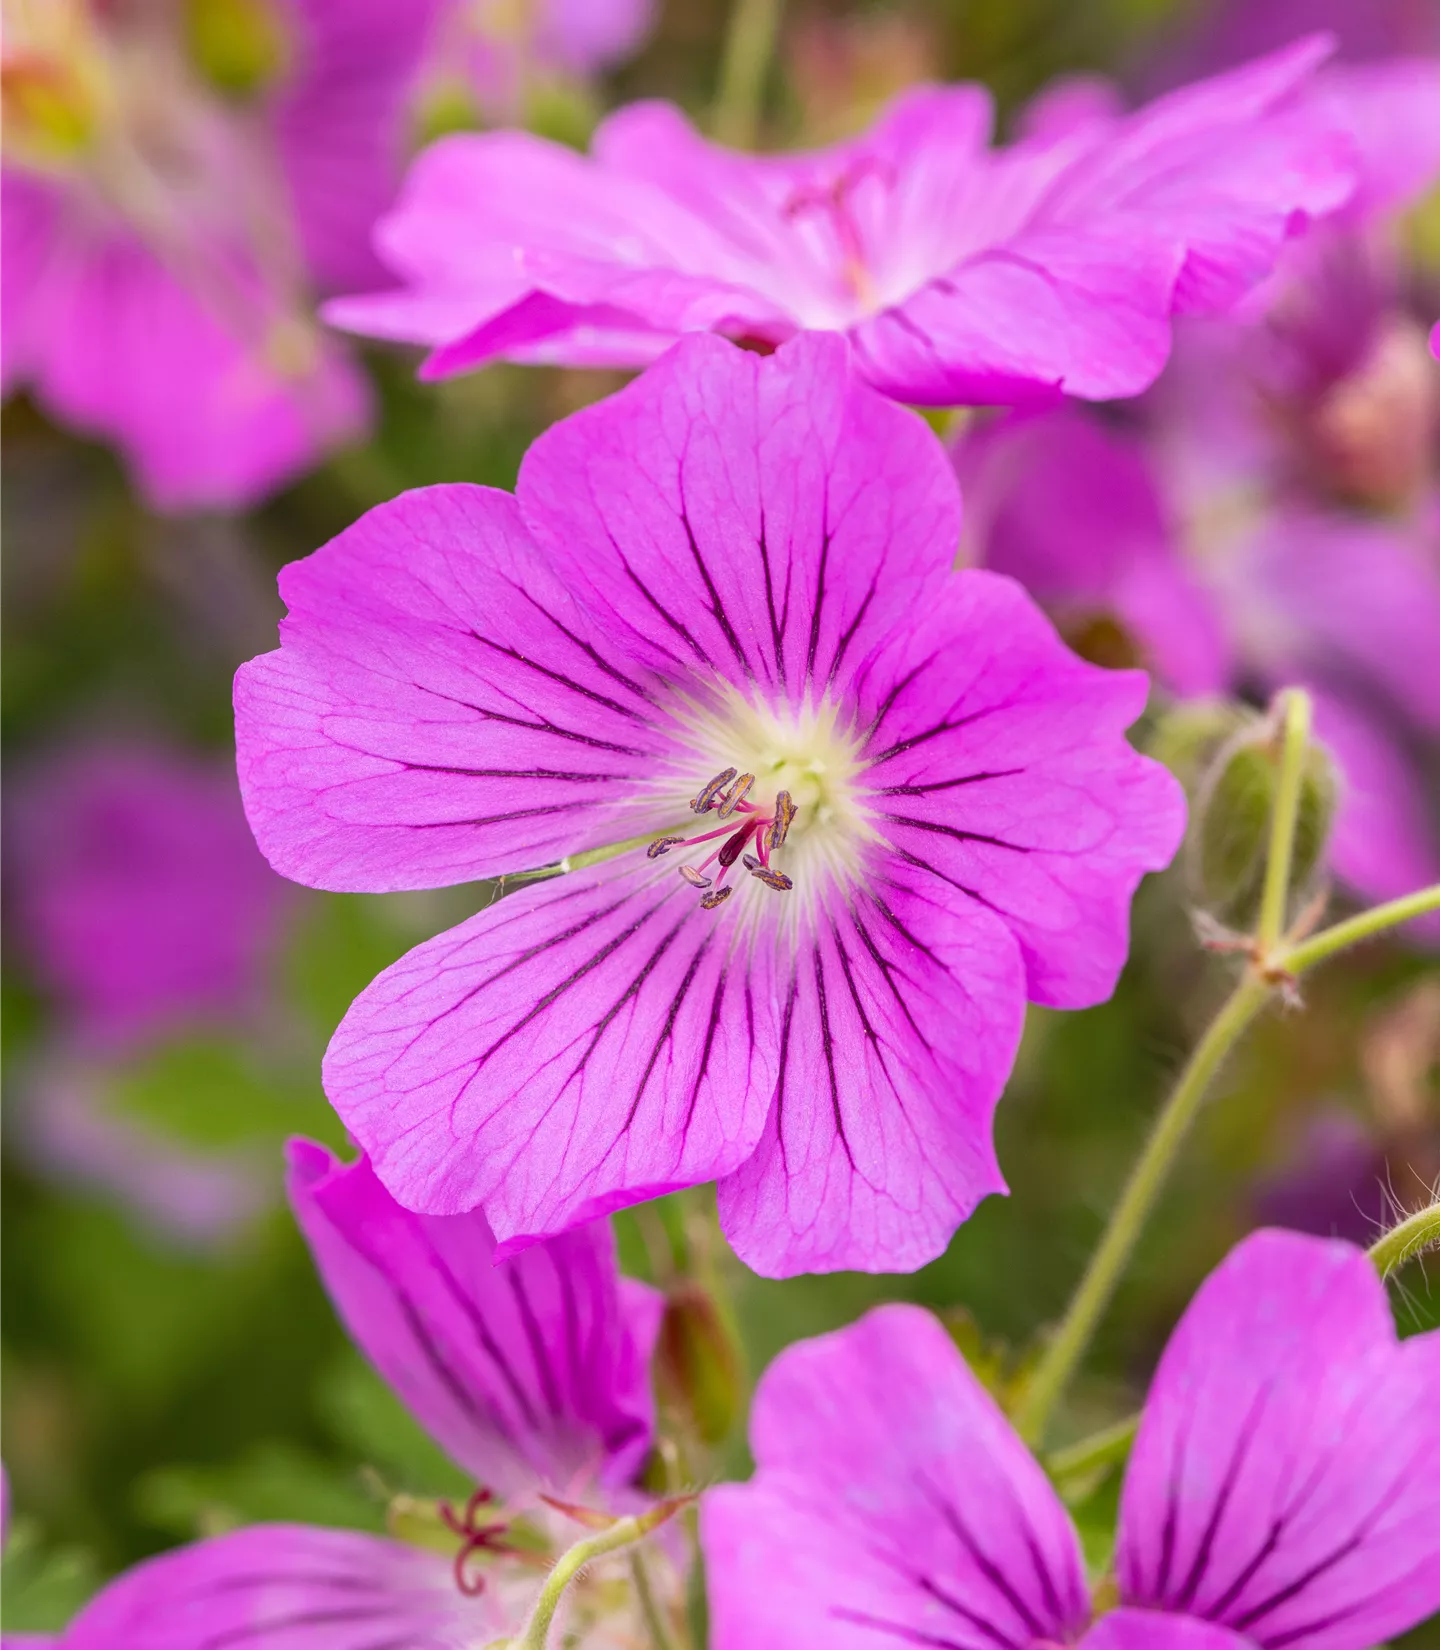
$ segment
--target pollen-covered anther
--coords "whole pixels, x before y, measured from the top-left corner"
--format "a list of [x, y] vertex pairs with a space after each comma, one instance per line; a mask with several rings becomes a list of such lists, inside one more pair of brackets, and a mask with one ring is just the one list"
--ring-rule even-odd
[[691, 804], [692, 810], [698, 814], [708, 812], [714, 807], [721, 792], [736, 778], [738, 769], [729, 767], [719, 773], [707, 783]]
[[668, 853], [671, 848], [685, 843], [686, 839], [682, 837], [669, 836], [660, 838], [650, 844], [646, 849], [647, 857], [651, 859], [657, 859]]
[[729, 818], [744, 801], [755, 781], [755, 775], [751, 773], [741, 773], [734, 781], [720, 802], [717, 812], [719, 818]]
[[757, 864], [751, 870], [751, 875], [768, 887], [777, 891], [789, 891], [793, 889], [793, 882], [789, 877], [769, 867]]
[[717, 887], [701, 899], [700, 904], [702, 909], [713, 909], [724, 903], [734, 891], [733, 885], [726, 884]]
[[764, 833], [764, 845], [767, 857], [783, 845], [798, 811], [788, 791], [780, 791], [776, 797], [773, 816]]
[[697, 889], [708, 889], [711, 885], [711, 879], [689, 865], [683, 864], [677, 867], [681, 877]]

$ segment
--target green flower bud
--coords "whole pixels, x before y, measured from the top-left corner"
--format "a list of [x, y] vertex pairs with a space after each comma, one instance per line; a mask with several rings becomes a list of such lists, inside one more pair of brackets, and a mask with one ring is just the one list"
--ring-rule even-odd
[[662, 1406], [679, 1419], [705, 1447], [714, 1447], [725, 1440], [740, 1416], [744, 1395], [743, 1365], [738, 1340], [710, 1295], [696, 1283], [686, 1281], [671, 1291], [661, 1326], [654, 1366], [658, 1393]]
[[[1221, 746], [1199, 783], [1186, 851], [1186, 869], [1191, 895], [1200, 910], [1221, 925], [1238, 932], [1250, 932], [1258, 916], [1280, 768], [1281, 746], [1280, 728], [1272, 717], [1250, 721]], [[1320, 878], [1338, 796], [1334, 766], [1325, 747], [1313, 743], [1306, 748], [1287, 900], [1287, 924], [1315, 891]]]
[[280, 18], [268, 0], [187, 0], [184, 17], [190, 58], [203, 75], [219, 92], [242, 100], [269, 88], [279, 80], [289, 63], [289, 44]]

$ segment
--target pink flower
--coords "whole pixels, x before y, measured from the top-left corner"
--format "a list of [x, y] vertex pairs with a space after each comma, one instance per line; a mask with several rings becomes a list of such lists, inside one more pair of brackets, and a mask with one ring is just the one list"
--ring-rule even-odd
[[393, 1195], [434, 1214], [483, 1207], [504, 1252], [639, 1199], [718, 1178], [722, 1221], [741, 1255], [759, 1270], [914, 1267], [938, 1254], [981, 1197], [1002, 1187], [990, 1137], [991, 1114], [1012, 1062], [1026, 998], [1070, 1008], [1105, 998], [1124, 959], [1133, 886], [1172, 855], [1184, 823], [1178, 789], [1122, 736], [1145, 702], [1145, 678], [1095, 670], [1071, 656], [1015, 584], [986, 574], [952, 573], [960, 500], [942, 448], [921, 421], [859, 383], [842, 340], [807, 336], [765, 360], [713, 338], [689, 338], [633, 386], [547, 431], [524, 460], [516, 497], [463, 485], [414, 492], [376, 510], [280, 580], [289, 609], [280, 650], [242, 667], [235, 684], [241, 785], [261, 849], [286, 876], [341, 890], [416, 888], [579, 865], [514, 893], [403, 958], [356, 999], [324, 1063], [327, 1093]]
[[220, 766], [153, 745], [84, 743], [58, 753], [17, 781], [12, 805], [10, 863], [14, 881], [13, 912], [40, 979], [49, 988], [68, 1036], [87, 1048], [125, 1049], [160, 1035], [209, 1023], [236, 1023], [258, 1006], [287, 891], [253, 849], [233, 777]]
[[644, 365], [685, 331], [708, 330], [772, 346], [808, 329], [845, 331], [865, 377], [888, 395], [917, 403], [999, 402], [1061, 390], [1090, 399], [1134, 394], [1152, 381], [1166, 360], [1172, 315], [1225, 309], [1268, 272], [1285, 240], [1309, 214], [1333, 209], [1352, 187], [1348, 147], [1321, 110], [1296, 98], [1326, 46], [1312, 39], [1231, 75], [1188, 88], [1129, 117], [1096, 116], [1063, 134], [991, 151], [989, 97], [980, 87], [921, 88], [902, 96], [864, 137], [805, 155], [754, 158], [705, 143], [672, 106], [650, 103], [623, 109], [600, 127], [589, 159], [521, 132], [449, 136], [422, 155], [376, 240], [401, 289], [332, 303], [326, 315], [353, 331], [432, 345], [425, 371], [435, 377], [499, 357], [578, 364]]
[[201, 0], [181, 13], [173, 8], [87, 6], [79, 0], [50, 0], [16, 15], [5, 42], [7, 137], [4, 179], [5, 385], [26, 384], [53, 418], [118, 446], [150, 503], [163, 510], [247, 506], [309, 466], [323, 450], [360, 433], [369, 415], [368, 387], [356, 366], [314, 322], [313, 294], [375, 279], [366, 236], [394, 181], [401, 102], [428, 28], [429, 0], [399, 6], [390, 0]]
[[1440, 381], [1419, 321], [1405, 310], [1394, 215], [1440, 176], [1440, 63], [1403, 60], [1328, 71], [1313, 94], [1349, 129], [1361, 160], [1355, 193], [1344, 209], [1288, 251], [1274, 276], [1235, 317], [1182, 330], [1172, 366], [1130, 422], [1102, 423], [1073, 408], [985, 425], [959, 443], [957, 461], [971, 507], [968, 537], [971, 558], [1017, 577], [1069, 629], [1104, 615], [1116, 618], [1159, 681], [1182, 697], [1252, 689], [1264, 696], [1286, 681], [1306, 682], [1317, 696], [1317, 729], [1337, 755], [1347, 778], [1332, 846], [1335, 871], [1366, 899], [1387, 899], [1440, 879], [1440, 848], [1419, 772], [1440, 729], [1440, 486]]
[[1267, 1230], [1245, 1240], [1200, 1289], [1166, 1349], [1151, 1388], [1124, 1482], [1115, 1563], [1120, 1606], [1094, 1618], [1078, 1538], [1058, 1494], [934, 1317], [913, 1306], [884, 1306], [844, 1331], [786, 1350], [762, 1379], [751, 1423], [756, 1479], [709, 1492], [702, 1514], [714, 1650], [871, 1649], [888, 1644], [986, 1650], [1078, 1642], [1092, 1650], [1364, 1650], [1418, 1624], [1440, 1605], [1440, 1333], [1398, 1343], [1385, 1290], [1364, 1253], [1345, 1244]]
[[[543, 1502], [542, 1492], [612, 1505], [643, 1504], [630, 1485], [650, 1448], [654, 1419], [647, 1369], [663, 1306], [658, 1293], [618, 1275], [610, 1232], [602, 1225], [582, 1229], [497, 1266], [493, 1240], [480, 1214], [440, 1219], [413, 1216], [392, 1203], [364, 1160], [343, 1166], [317, 1145], [296, 1140], [290, 1150], [289, 1195], [323, 1280], [354, 1339], [430, 1433], [479, 1485], [464, 1510], [441, 1504], [454, 1552], [443, 1554], [356, 1532], [283, 1524], [253, 1526], [151, 1559], [119, 1578], [86, 1606], [57, 1641], [62, 1650], [202, 1650], [230, 1640], [303, 1645], [306, 1650], [372, 1650], [383, 1643], [413, 1650], [453, 1650], [519, 1631], [554, 1549], [584, 1533]], [[627, 1606], [614, 1607], [614, 1571], [603, 1566], [567, 1600], [568, 1626], [631, 1632]], [[676, 1598], [675, 1576], [663, 1559], [652, 1571], [665, 1609]], [[586, 1643], [627, 1642], [599, 1635]]]

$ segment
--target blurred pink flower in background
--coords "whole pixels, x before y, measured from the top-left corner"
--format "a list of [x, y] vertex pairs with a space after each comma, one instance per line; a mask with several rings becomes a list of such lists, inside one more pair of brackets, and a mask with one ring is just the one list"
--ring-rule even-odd
[[218, 1240], [252, 1217], [271, 1197], [271, 1180], [248, 1155], [188, 1147], [140, 1126], [106, 1103], [127, 1062], [170, 1038], [201, 1031], [253, 1029], [266, 1011], [269, 969], [292, 894], [254, 849], [230, 766], [151, 744], [88, 742], [55, 752], [11, 786], [7, 867], [15, 929], [37, 980], [52, 997], [53, 1030], [19, 1085], [16, 1143], [36, 1165], [60, 1178], [102, 1187], [163, 1232], [195, 1241]]
[[4, 341], [5, 386], [26, 385], [55, 420], [118, 446], [148, 502], [162, 510], [245, 507], [310, 466], [327, 448], [361, 433], [369, 417], [369, 385], [344, 351], [315, 324], [314, 295], [374, 281], [368, 230], [390, 194], [399, 162], [405, 102], [430, 23], [431, 0], [200, 0], [185, 9], [125, 0], [102, 6], [79, 0], [5, 0]]
[[960, 439], [956, 459], [968, 501], [967, 554], [1021, 579], [1072, 631], [1110, 614], [1161, 683], [1183, 697], [1253, 688], [1263, 696], [1287, 680], [1307, 683], [1317, 698], [1317, 729], [1339, 758], [1346, 782], [1331, 851], [1335, 871], [1365, 898], [1385, 899], [1440, 878], [1440, 848], [1417, 757], [1440, 733], [1440, 374], [1426, 349], [1424, 327], [1409, 307], [1410, 281], [1398, 234], [1399, 213], [1440, 176], [1440, 61], [1409, 59], [1326, 71], [1313, 94], [1351, 131], [1362, 165], [1352, 200], [1286, 251], [1275, 274], [1230, 319], [1193, 323], [1179, 333], [1173, 365], [1131, 416], [1106, 423], [1077, 408], [983, 424]]
[[10, 806], [12, 910], [39, 979], [50, 991], [69, 1038], [89, 1048], [124, 1049], [166, 1032], [217, 1022], [233, 1024], [261, 1007], [265, 974], [289, 891], [253, 846], [230, 765], [147, 743], [88, 743], [60, 750], [16, 781]]
[[325, 313], [350, 331], [430, 345], [426, 373], [436, 377], [499, 358], [581, 365], [645, 365], [685, 331], [709, 330], [772, 347], [803, 330], [844, 330], [865, 378], [893, 397], [932, 405], [1071, 394], [1092, 399], [1134, 394], [1154, 380], [1168, 353], [1173, 315], [1226, 310], [1270, 270], [1286, 239], [1312, 215], [1333, 209], [1352, 189], [1351, 147], [1323, 106], [1300, 95], [1328, 48], [1312, 39], [1221, 79], [1188, 87], [1128, 117], [1099, 113], [1062, 133], [991, 150], [991, 98], [979, 85], [913, 89], [894, 102], [867, 135], [820, 151], [764, 157], [723, 150], [703, 140], [672, 105], [642, 102], [604, 121], [588, 158], [523, 132], [448, 136], [416, 161], [397, 206], [378, 226], [376, 246], [403, 286], [392, 292], [334, 301]]

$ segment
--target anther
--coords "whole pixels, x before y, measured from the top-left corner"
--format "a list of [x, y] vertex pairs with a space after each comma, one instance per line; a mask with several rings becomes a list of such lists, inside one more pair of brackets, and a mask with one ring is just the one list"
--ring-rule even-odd
[[712, 778], [691, 803], [692, 810], [698, 814], [709, 811], [713, 808], [720, 793], [736, 778], [737, 770], [733, 767], [728, 767]]
[[741, 862], [746, 869], [753, 871], [761, 867], [761, 861], [755, 856], [749, 853], [744, 853], [741, 857]]
[[649, 859], [657, 859], [667, 853], [672, 847], [683, 844], [686, 840], [684, 837], [661, 837], [648, 846], [646, 852]]
[[677, 867], [680, 875], [695, 888], [705, 889], [710, 887], [712, 879], [702, 874], [691, 866], [682, 864]]
[[793, 887], [793, 881], [787, 876], [770, 868], [758, 865], [751, 870], [751, 875], [771, 889], [778, 891], [790, 891]]
[[734, 891], [732, 885], [723, 885], [718, 887], [701, 899], [700, 904], [702, 909], [714, 909], [723, 903]]
[[783, 845], [798, 811], [788, 791], [780, 791], [776, 797], [773, 817], [765, 833], [765, 846], [767, 853], [772, 853]]
[[755, 776], [749, 773], [742, 773], [735, 780], [718, 807], [717, 818], [729, 818], [744, 800], [746, 795], [754, 784]]

